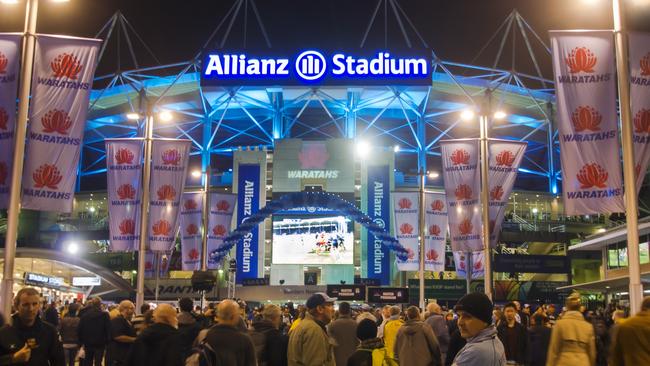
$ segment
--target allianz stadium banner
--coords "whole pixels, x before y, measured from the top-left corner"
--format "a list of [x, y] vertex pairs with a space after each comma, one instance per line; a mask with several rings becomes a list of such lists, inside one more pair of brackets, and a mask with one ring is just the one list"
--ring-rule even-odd
[[640, 190], [650, 161], [650, 33], [643, 33], [631, 32], [628, 36], [629, 41], [630, 83], [631, 110], [633, 121], [633, 134], [635, 163], [636, 183], [637, 195]]
[[153, 251], [167, 251], [173, 248], [178, 226], [179, 207], [182, 193], [184, 189], [191, 145], [190, 140], [154, 139], [152, 147], [152, 161], [150, 191], [149, 226], [149, 248]]
[[[223, 243], [223, 239], [230, 234], [232, 225], [232, 220], [237, 199], [237, 195], [233, 194], [219, 193], [210, 193], [210, 203], [207, 244], [208, 252], [209, 253], [220, 249]], [[208, 269], [218, 269], [220, 262], [215, 262], [210, 260], [210, 256], [208, 255]]]
[[452, 250], [465, 252], [483, 250], [481, 238], [481, 209], [479, 197], [480, 193], [480, 173], [478, 168], [479, 158], [479, 139], [464, 139], [462, 140], [453, 140], [441, 141], [442, 162], [443, 168], [444, 184], [448, 209], [448, 216]]
[[496, 245], [503, 221], [507, 204], [515, 182], [518, 170], [522, 162], [527, 145], [527, 143], [523, 142], [492, 139], [488, 141], [488, 173], [489, 195], [489, 215], [490, 245], [493, 249]]
[[566, 215], [583, 215], [601, 213], [624, 212], [616, 102], [616, 83], [613, 36], [612, 31], [550, 31], [551, 36], [557, 105], [557, 116], [561, 154], [564, 206]]
[[[261, 169], [260, 164], [239, 164], [238, 169], [237, 192], [237, 223], [240, 224], [246, 221], [249, 217], [258, 212], [260, 208], [262, 191], [265, 187], [261, 175]], [[237, 244], [236, 251], [237, 270], [236, 275], [236, 281], [239, 285], [246, 279], [258, 278], [259, 266], [258, 256], [263, 255], [263, 243], [260, 243], [260, 227], [258, 225]], [[264, 230], [263, 224], [261, 229]]]
[[[390, 165], [369, 165], [367, 168], [367, 203], [366, 212], [373, 220], [376, 223], [387, 229], [390, 224]], [[376, 238], [373, 234], [367, 231], [367, 278], [371, 278], [379, 280], [381, 285], [390, 285], [390, 252], [382, 245], [382, 241]]]
[[408, 257], [406, 261], [401, 260], [398, 258], [396, 263], [399, 271], [415, 271], [419, 270], [419, 245], [418, 241], [419, 231], [419, 192], [392, 192], [394, 208], [394, 230], [397, 238], [401, 245], [407, 249], [408, 253]]
[[425, 270], [437, 272], [444, 271], [445, 261], [445, 248], [448, 222], [446, 204], [446, 199], [444, 193], [425, 193], [425, 225], [426, 229], [425, 238]]
[[[472, 267], [472, 279], [484, 277], [484, 251], [478, 251], [476, 252], [471, 252], [472, 257], [471, 265]], [[467, 256], [470, 252], [453, 252], [457, 278], [466, 278], [467, 272]]]
[[6, 209], [8, 206], [12, 167], [14, 140], [13, 139], [16, 121], [16, 105], [18, 77], [20, 62], [20, 56], [22, 35], [14, 33], [0, 33], [0, 209]]
[[180, 217], [181, 256], [182, 270], [187, 271], [200, 270], [201, 266], [201, 257], [203, 233], [203, 222], [202, 218], [204, 192], [194, 192], [192, 193], [183, 193]]
[[30, 123], [27, 138], [27, 150], [22, 181], [22, 208], [46, 211], [71, 212], [86, 119], [90, 92], [95, 70], [96, 62], [101, 40], [55, 36], [38, 35], [36, 40], [34, 66], [29, 117]]
[[105, 139], [106, 149], [108, 205], [109, 217], [110, 249], [115, 252], [137, 250], [140, 237], [140, 232], [141, 186], [143, 152], [144, 148], [144, 139]]

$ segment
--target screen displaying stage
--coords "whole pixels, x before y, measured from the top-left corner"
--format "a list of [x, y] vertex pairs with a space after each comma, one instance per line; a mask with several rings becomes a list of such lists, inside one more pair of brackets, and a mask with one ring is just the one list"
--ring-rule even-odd
[[353, 238], [353, 221], [343, 216], [329, 215], [323, 216], [307, 215], [273, 216], [273, 230], [272, 263], [277, 264], [299, 264], [312, 265], [335, 264], [353, 264], [353, 251], [354, 245]]

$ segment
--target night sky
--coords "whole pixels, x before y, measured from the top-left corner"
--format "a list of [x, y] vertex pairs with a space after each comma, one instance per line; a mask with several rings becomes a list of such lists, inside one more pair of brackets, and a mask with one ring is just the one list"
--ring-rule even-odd
[[[400, 5], [429, 46], [444, 60], [491, 66], [497, 53], [500, 36], [479, 57], [474, 58], [515, 7], [547, 44], [549, 29], [599, 29], [612, 27], [610, 0], [431, 0], [400, 0]], [[116, 11], [120, 10], [151, 49], [162, 64], [185, 61], [193, 57], [207, 40], [211, 33], [235, 2], [234, 0], [193, 0], [171, 1], [137, 0], [72, 0], [68, 3], [56, 4], [41, 0], [37, 32], [93, 37]], [[274, 49], [321, 48], [353, 49], [359, 47], [378, 0], [255, 0], [256, 4]], [[247, 6], [242, 5], [225, 47], [235, 49], [257, 49], [266, 47], [249, 0]], [[650, 31], [650, 0], [626, 0], [629, 30]], [[24, 3], [18, 6], [0, 5], [0, 32], [22, 31], [24, 19]], [[384, 6], [382, 3], [365, 45], [369, 49], [384, 48], [385, 42]], [[399, 29], [392, 7], [388, 4], [387, 31], [387, 44], [389, 49], [404, 48], [406, 44]], [[521, 36], [517, 29], [516, 70], [528, 73], [534, 72]], [[113, 73], [117, 68], [117, 44], [115, 38], [109, 46], [97, 74]], [[540, 59], [545, 76], [550, 77], [550, 58], [534, 39], [534, 51]], [[139, 42], [134, 40], [140, 66], [155, 66], [156, 62], [144, 49]], [[511, 46], [509, 42], [499, 68], [511, 69]], [[423, 46], [406, 20], [402, 18], [414, 48]], [[122, 70], [133, 69], [132, 63], [127, 60], [125, 44], [122, 39]], [[216, 49], [224, 34], [227, 21], [211, 45]], [[247, 9], [248, 19], [245, 24], [244, 9]]]

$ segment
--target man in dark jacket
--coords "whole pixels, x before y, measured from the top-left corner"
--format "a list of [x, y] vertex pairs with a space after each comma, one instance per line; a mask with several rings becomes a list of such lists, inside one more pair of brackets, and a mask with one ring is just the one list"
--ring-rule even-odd
[[407, 321], [399, 328], [394, 349], [395, 358], [400, 364], [412, 366], [442, 366], [442, 361], [441, 354], [439, 345], [431, 327], [422, 321], [419, 308], [415, 306], [411, 306], [406, 310]]
[[202, 327], [197, 316], [192, 312], [193, 308], [193, 300], [189, 298], [185, 297], [179, 300], [178, 304], [181, 312], [177, 315], [178, 325], [178, 329], [180, 334], [181, 344], [181, 350], [183, 359], [187, 358], [192, 353], [192, 344]]
[[329, 336], [334, 340], [334, 353], [337, 365], [346, 365], [348, 359], [356, 350], [358, 343], [355, 333], [356, 333], [357, 323], [351, 316], [351, 310], [349, 302], [341, 302], [339, 305], [339, 317], [327, 326]]
[[508, 303], [504, 308], [505, 323], [504, 321], [498, 326], [497, 331], [498, 336], [504, 347], [507, 362], [519, 364], [526, 364], [528, 350], [527, 331], [525, 327], [516, 321], [517, 309], [515, 303]]
[[529, 348], [528, 357], [528, 365], [533, 366], [542, 366], [546, 365], [547, 355], [551, 334], [551, 328], [547, 326], [548, 320], [545, 315], [540, 313], [533, 315], [532, 319], [534, 320], [535, 325], [528, 329], [528, 344]]
[[10, 323], [0, 328], [0, 364], [7, 365], [16, 365], [39, 366], [43, 365], [60, 366], [65, 366], [64, 352], [56, 330], [51, 324], [42, 321], [38, 316], [41, 306], [40, 294], [33, 288], [23, 288], [16, 295], [14, 303], [17, 313], [11, 317]]
[[224, 300], [217, 306], [217, 312], [218, 324], [214, 326], [207, 332], [206, 341], [212, 348], [215, 352], [215, 356], [217, 360], [216, 364], [220, 365], [239, 366], [257, 366], [255, 351], [251, 338], [247, 333], [242, 332], [237, 328], [241, 320], [239, 313], [239, 305], [235, 302], [231, 300]]
[[85, 352], [85, 357], [82, 364], [84, 366], [101, 366], [106, 347], [111, 338], [111, 331], [109, 314], [101, 310], [101, 298], [97, 297], [90, 300], [89, 304], [80, 319], [78, 331], [79, 341], [83, 345]]
[[428, 316], [425, 321], [432, 329], [437, 339], [440, 349], [442, 355], [442, 359], [445, 361], [450, 339], [450, 335], [446, 320], [443, 316], [441, 306], [434, 302], [432, 302], [427, 305]]
[[252, 322], [253, 330], [249, 333], [253, 341], [256, 352], [256, 357], [260, 366], [286, 366], [288, 362], [287, 359], [288, 336], [282, 333], [279, 329], [282, 322], [282, 310], [276, 305], [265, 305], [261, 313], [262, 319]]
[[180, 334], [177, 329], [178, 323], [176, 315], [176, 311], [171, 305], [165, 304], [160, 304], [153, 312], [154, 323], [142, 331], [135, 340], [127, 360], [127, 366], [182, 366], [184, 363], [181, 353], [180, 340]]
[[58, 326], [59, 322], [59, 313], [56, 307], [56, 302], [52, 301], [45, 311], [45, 321], [56, 327]]
[[121, 366], [126, 365], [127, 357], [136, 338], [136, 332], [131, 322], [135, 310], [135, 306], [130, 300], [123, 300], [118, 307], [119, 315], [111, 320], [111, 329], [112, 339], [110, 345], [111, 362], [108, 366]]

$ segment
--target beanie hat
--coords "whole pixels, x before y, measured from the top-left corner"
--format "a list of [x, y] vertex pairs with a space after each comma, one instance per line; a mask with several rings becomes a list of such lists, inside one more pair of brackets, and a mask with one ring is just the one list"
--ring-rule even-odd
[[489, 298], [484, 293], [471, 293], [464, 296], [459, 300], [454, 309], [456, 312], [461, 311], [468, 313], [474, 317], [477, 318], [490, 325], [492, 324], [492, 319], [493, 305]]
[[363, 341], [363, 340], [372, 339], [377, 337], [377, 327], [376, 323], [369, 319], [365, 319], [358, 323], [356, 333], [357, 338]]

